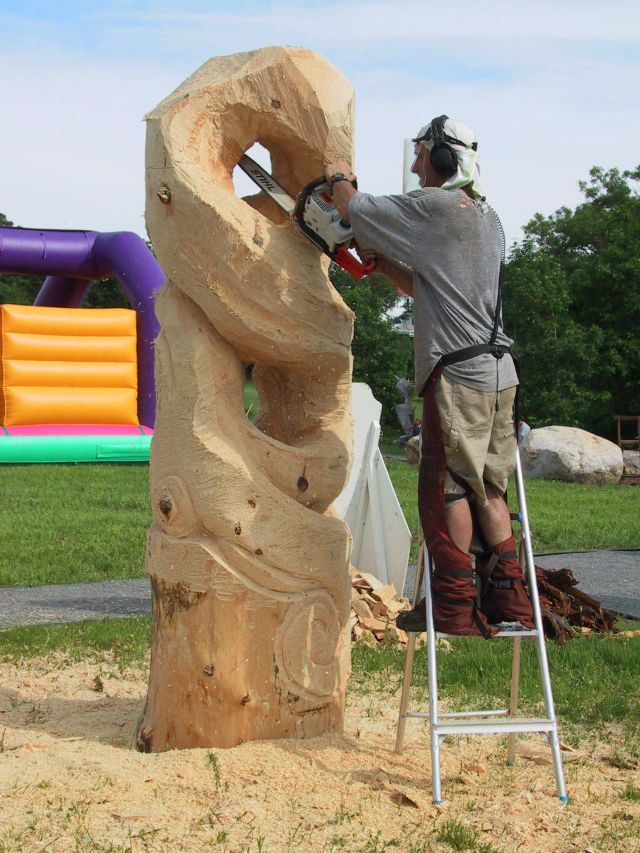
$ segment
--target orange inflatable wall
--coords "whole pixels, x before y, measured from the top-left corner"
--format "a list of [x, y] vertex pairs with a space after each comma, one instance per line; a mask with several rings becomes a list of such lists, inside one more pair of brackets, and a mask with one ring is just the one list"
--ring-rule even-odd
[[7, 426], [43, 424], [117, 424], [138, 425], [137, 402], [136, 316], [132, 309], [74, 309], [0, 304], [0, 424]]

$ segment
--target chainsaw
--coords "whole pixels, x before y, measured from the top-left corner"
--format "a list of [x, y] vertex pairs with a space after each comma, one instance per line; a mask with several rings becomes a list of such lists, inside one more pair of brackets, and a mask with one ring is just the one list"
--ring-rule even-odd
[[375, 261], [364, 264], [348, 250], [353, 241], [353, 233], [349, 222], [342, 219], [333, 202], [330, 188], [324, 177], [318, 178], [307, 184], [299, 194], [296, 201], [276, 182], [270, 174], [251, 158], [244, 154], [237, 165], [287, 214], [302, 233], [337, 264], [356, 279], [360, 279], [372, 272], [375, 268]]

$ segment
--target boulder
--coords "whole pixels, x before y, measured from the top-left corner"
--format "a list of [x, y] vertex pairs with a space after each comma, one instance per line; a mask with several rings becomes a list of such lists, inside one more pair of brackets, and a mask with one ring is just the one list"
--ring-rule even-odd
[[405, 456], [410, 464], [415, 466], [419, 465], [420, 459], [420, 435], [411, 438], [407, 441], [404, 447]]
[[640, 451], [628, 450], [623, 450], [623, 456], [624, 470], [623, 472], [624, 476], [632, 477], [636, 477], [640, 476]]
[[521, 446], [520, 451], [524, 474], [529, 478], [553, 479], [573, 482], [595, 484], [618, 483], [623, 471], [623, 455], [619, 446], [610, 441], [581, 429], [561, 426], [550, 426], [537, 429], [533, 429]]

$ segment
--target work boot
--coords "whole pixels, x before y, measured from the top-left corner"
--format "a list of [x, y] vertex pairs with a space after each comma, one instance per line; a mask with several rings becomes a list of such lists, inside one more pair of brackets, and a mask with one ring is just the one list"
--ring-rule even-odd
[[441, 571], [436, 568], [432, 580], [433, 606], [435, 631], [460, 636], [480, 636], [489, 639], [496, 633], [489, 625], [485, 616], [478, 608], [477, 591], [473, 569], [453, 569]]
[[412, 610], [406, 611], [401, 611], [398, 615], [396, 621], [396, 626], [400, 629], [406, 632], [413, 632], [420, 633], [426, 631], [426, 599], [423, 597]]
[[[467, 605], [461, 607], [457, 602], [451, 605], [448, 609], [438, 605], [438, 601], [434, 597], [434, 614], [435, 630], [443, 633], [490, 637], [492, 633], [482, 614], [478, 612], [474, 601], [472, 612]], [[410, 611], [401, 611], [396, 620], [396, 625], [399, 629], [409, 632], [421, 633], [426, 631], [426, 601], [424, 597]], [[473, 621], [469, 623], [469, 616]]]
[[525, 586], [525, 581], [522, 569], [518, 561], [515, 540], [512, 535], [510, 538], [492, 548], [488, 559], [483, 568], [479, 562], [478, 569], [483, 581], [483, 593], [481, 601], [481, 610], [491, 624], [497, 624], [501, 622], [519, 622], [524, 628], [534, 628], [534, 623], [532, 607]]

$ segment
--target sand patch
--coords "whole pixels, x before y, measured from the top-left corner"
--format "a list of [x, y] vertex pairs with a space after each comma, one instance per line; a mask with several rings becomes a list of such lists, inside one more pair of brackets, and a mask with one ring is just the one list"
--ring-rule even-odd
[[16, 665], [0, 663], [0, 851], [112, 851], [218, 851], [255, 853], [331, 853], [335, 851], [378, 853], [389, 850], [417, 853], [454, 849], [447, 842], [456, 831], [474, 840], [468, 850], [543, 853], [547, 851], [640, 851], [640, 804], [632, 795], [640, 785], [640, 773], [633, 760], [626, 762], [615, 731], [609, 730], [567, 753], [566, 776], [572, 801], [567, 807], [558, 802], [547, 749], [539, 739], [523, 740], [523, 756], [514, 768], [504, 767], [504, 739], [472, 738], [446, 742], [443, 748], [443, 807], [431, 804], [428, 739], [423, 724], [409, 720], [404, 755], [393, 754], [398, 697], [350, 695], [344, 737], [247, 743], [229, 750], [203, 749], [144, 755], [133, 750], [133, 736], [146, 694], [147, 672], [142, 668], [121, 674], [108, 662], [71, 664], [51, 656]]

